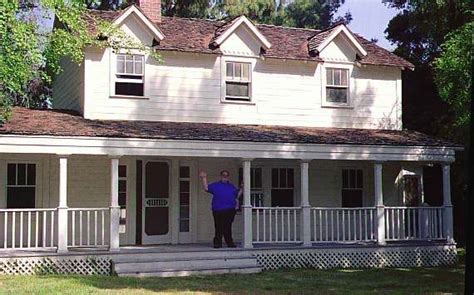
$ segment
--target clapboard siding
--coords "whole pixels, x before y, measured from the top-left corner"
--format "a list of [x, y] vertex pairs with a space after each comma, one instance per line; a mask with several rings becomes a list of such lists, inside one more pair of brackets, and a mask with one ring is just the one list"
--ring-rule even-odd
[[53, 81], [53, 107], [57, 109], [68, 109], [75, 110], [81, 113], [84, 111], [84, 64], [82, 63], [79, 65], [75, 63], [68, 58], [64, 58], [61, 62], [61, 66], [63, 70]]
[[159, 65], [148, 60], [145, 73], [145, 93], [146, 99], [118, 98], [111, 97], [110, 76], [110, 51], [91, 50], [87, 52], [86, 71], [94, 75], [86, 75], [86, 93], [87, 107], [84, 117], [94, 119], [110, 119], [232, 123], [311, 126], [330, 127], [379, 128], [397, 129], [401, 127], [400, 116], [400, 101], [397, 88], [400, 81], [400, 70], [392, 68], [363, 67], [354, 69], [352, 79], [351, 96], [353, 100], [353, 108], [330, 108], [322, 106], [320, 66], [314, 63], [272, 60], [258, 60], [253, 75], [253, 104], [234, 104], [221, 102], [220, 57], [211, 55], [186, 54], [182, 53], [163, 53], [164, 63]]

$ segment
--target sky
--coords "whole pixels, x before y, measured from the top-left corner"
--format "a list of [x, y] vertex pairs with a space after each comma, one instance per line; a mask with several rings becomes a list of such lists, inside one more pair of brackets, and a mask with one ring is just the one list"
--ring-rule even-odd
[[352, 20], [348, 26], [352, 31], [361, 35], [367, 39], [375, 38], [378, 39], [377, 45], [378, 45], [392, 51], [395, 47], [385, 38], [384, 32], [387, 27], [388, 23], [397, 13], [396, 9], [387, 7], [381, 0], [346, 0], [344, 4], [339, 9], [336, 15], [338, 16], [342, 16], [349, 11], [352, 16]]

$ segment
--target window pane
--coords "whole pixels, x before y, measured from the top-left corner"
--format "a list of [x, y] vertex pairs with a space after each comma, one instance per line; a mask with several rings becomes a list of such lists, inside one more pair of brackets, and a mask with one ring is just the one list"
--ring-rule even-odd
[[359, 188], [363, 188], [363, 181], [362, 170], [357, 170], [357, 182], [356, 187]]
[[242, 64], [243, 73], [242, 74], [242, 78], [247, 81], [249, 80], [249, 74], [250, 68], [250, 64]]
[[7, 184], [10, 185], [15, 185], [16, 183], [16, 171], [17, 169], [16, 164], [8, 164], [8, 166], [7, 171], [8, 169], [7, 176]]
[[361, 207], [363, 206], [362, 201], [362, 190], [342, 190], [342, 207]]
[[126, 56], [126, 60], [125, 73], [129, 73], [133, 74], [133, 57], [131, 56]]
[[349, 170], [349, 188], [355, 188], [356, 186], [356, 170]]
[[255, 177], [254, 184], [254, 188], [262, 188], [262, 169], [260, 168], [256, 168], [255, 171]]
[[326, 73], [327, 79], [326, 83], [329, 85], [333, 85], [333, 69], [326, 69]]
[[226, 82], [226, 95], [229, 96], [245, 97], [249, 97], [249, 85], [250, 84], [246, 83]]
[[119, 206], [126, 206], [126, 193], [122, 193], [124, 192], [120, 193], [119, 192], [118, 199]]
[[127, 188], [126, 190], [126, 181], [124, 180], [119, 180], [119, 192], [126, 192]]
[[189, 192], [189, 181], [180, 181], [180, 192]]
[[180, 206], [180, 217], [181, 219], [185, 219], [189, 218], [189, 207], [187, 206]]
[[124, 73], [125, 71], [125, 64], [123, 56], [118, 56], [117, 59], [117, 63], [116, 67], [117, 67], [116, 69], [117, 73]]
[[241, 74], [241, 68], [242, 64], [240, 63], [234, 63], [235, 70], [235, 74], [234, 78], [240, 80], [242, 75]]
[[139, 58], [135, 58], [135, 74], [139, 74], [141, 75], [143, 73], [142, 68], [142, 61], [141, 57], [137, 57]]
[[287, 187], [292, 188], [294, 187], [294, 170], [292, 169], [287, 169], [288, 181], [288, 183]]
[[18, 164], [17, 167], [18, 171], [17, 172], [18, 179], [17, 180], [17, 184], [20, 185], [26, 185], [26, 164]]
[[187, 166], [181, 166], [180, 169], [179, 176], [182, 178], [189, 178], [190, 176], [190, 168]]
[[279, 169], [279, 174], [280, 180], [279, 187], [284, 188], [288, 187], [287, 186], [287, 169]]
[[332, 85], [341, 85], [341, 70], [339, 69], [335, 69], [334, 72], [334, 84]]
[[341, 69], [341, 85], [346, 86], [348, 85], [348, 71], [347, 69], [343, 69], [342, 71]]
[[119, 165], [119, 177], [126, 177], [127, 175], [127, 174], [126, 171], [127, 173], [126, 165]]
[[7, 208], [35, 208], [35, 187], [8, 187], [7, 192]]
[[293, 201], [293, 189], [272, 189], [271, 192], [271, 198], [272, 198], [271, 202], [271, 206], [274, 207], [278, 206], [281, 207], [292, 207], [294, 206]]
[[347, 89], [345, 88], [335, 88], [327, 87], [326, 90], [326, 99], [328, 102], [341, 103], [347, 103]]
[[228, 78], [232, 79], [233, 77], [233, 63], [228, 62], [227, 64], [226, 62], [226, 74], [227, 78]]
[[180, 193], [180, 205], [189, 205], [190, 196], [189, 193]]
[[144, 96], [144, 90], [143, 83], [134, 83], [120, 82], [116, 82], [115, 85], [115, 94], [118, 95]]

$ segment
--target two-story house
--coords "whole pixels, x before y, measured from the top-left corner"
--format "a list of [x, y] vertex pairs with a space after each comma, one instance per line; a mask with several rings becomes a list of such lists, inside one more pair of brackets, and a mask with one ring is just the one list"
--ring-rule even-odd
[[[96, 31], [97, 20], [108, 20], [138, 41], [161, 53], [162, 63], [141, 51], [86, 48], [84, 61], [79, 65], [64, 59], [62, 74], [53, 81], [53, 110], [33, 110], [15, 108], [11, 120], [0, 127], [0, 207], [0, 248], [4, 249], [0, 263], [12, 272], [22, 272], [14, 265], [28, 265], [28, 273], [47, 255], [60, 271], [79, 272], [91, 262], [85, 258], [94, 255], [105, 273], [113, 260], [116, 273], [128, 275], [173, 275], [194, 273], [200, 269], [212, 273], [306, 266], [325, 268], [436, 265], [455, 261], [450, 190], [450, 165], [455, 159], [457, 145], [402, 128], [402, 71], [414, 69], [412, 64], [352, 32], [343, 23], [321, 30], [255, 24], [242, 16], [228, 22], [160, 16], [160, 0], [140, 0], [140, 6], [133, 5], [121, 11], [89, 11], [86, 17], [91, 31]], [[212, 249], [213, 225], [209, 194], [201, 189], [198, 176], [200, 169], [208, 172], [210, 180], [217, 179], [221, 170], [228, 170], [233, 182], [244, 187], [242, 205], [234, 223], [234, 237], [239, 249]], [[423, 166], [441, 163], [443, 174], [443, 206], [430, 205], [424, 193]], [[163, 266], [166, 260], [180, 261], [197, 257], [212, 259], [204, 265], [198, 260], [184, 266]], [[86, 265], [71, 267], [71, 258]]]

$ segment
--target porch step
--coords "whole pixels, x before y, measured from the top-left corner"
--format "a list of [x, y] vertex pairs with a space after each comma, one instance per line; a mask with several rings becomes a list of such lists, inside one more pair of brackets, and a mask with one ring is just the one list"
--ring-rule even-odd
[[144, 253], [124, 255], [120, 255], [120, 257], [112, 258], [113, 264], [113, 269], [118, 276], [145, 277], [166, 277], [215, 274], [238, 273], [256, 273], [261, 272], [261, 268], [258, 266], [256, 258], [247, 252], [235, 251], [197, 251], [195, 252], [152, 253], [149, 253], [145, 258]]

